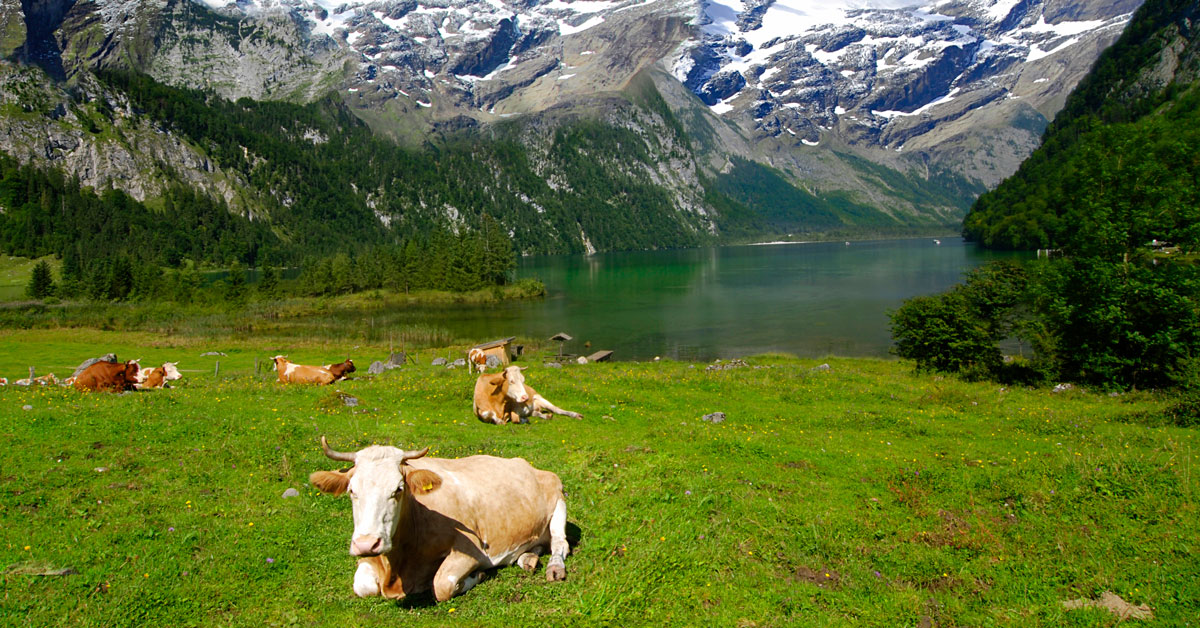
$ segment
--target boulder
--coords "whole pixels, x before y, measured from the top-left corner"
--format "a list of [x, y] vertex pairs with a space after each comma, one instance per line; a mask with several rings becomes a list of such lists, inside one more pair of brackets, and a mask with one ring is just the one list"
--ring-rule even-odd
[[446, 358], [439, 357], [432, 360], [431, 365], [434, 366], [439, 366], [447, 364]]
[[724, 421], [726, 417], [725, 413], [718, 411], [702, 416], [701, 419], [703, 421], [710, 422], [716, 424], [720, 423]]
[[287, 488], [282, 495], [283, 499], [289, 498], [298, 497], [300, 494], [298, 490], [294, 488]]
[[117, 357], [113, 352], [100, 357], [86, 360], [77, 367], [71, 376], [72, 378], [76, 377], [90, 366], [98, 362], [104, 361], [102, 362], [117, 363]]
[[500, 367], [502, 363], [499, 357], [494, 355], [487, 354], [485, 363], [487, 368], [491, 369]]
[[452, 366], [457, 367], [462, 367], [466, 366], [466, 362], [465, 358], [457, 358], [452, 364]]

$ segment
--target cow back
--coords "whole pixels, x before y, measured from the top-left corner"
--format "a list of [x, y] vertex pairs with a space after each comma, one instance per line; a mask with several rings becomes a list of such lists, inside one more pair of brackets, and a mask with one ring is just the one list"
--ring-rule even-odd
[[96, 362], [87, 368], [75, 379], [74, 386], [77, 390], [86, 391], [98, 391], [121, 392], [132, 389], [137, 382], [138, 366], [134, 363], [120, 363]]
[[[507, 458], [479, 455], [458, 459], [423, 458], [409, 461], [409, 478], [418, 478], [408, 493], [424, 508], [416, 508], [414, 527], [421, 530], [437, 531], [436, 537], [444, 532], [458, 544], [480, 538], [485, 544], [484, 553], [493, 554], [540, 537], [546, 530], [558, 500], [562, 498], [561, 482], [556, 474], [535, 468], [522, 458]], [[419, 485], [429, 480], [421, 480], [421, 472], [430, 472], [440, 479], [435, 489], [425, 493]]]

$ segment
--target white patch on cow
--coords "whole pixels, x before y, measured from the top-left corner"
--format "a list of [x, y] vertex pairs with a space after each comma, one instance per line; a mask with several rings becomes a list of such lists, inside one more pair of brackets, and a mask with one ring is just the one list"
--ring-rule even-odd
[[177, 363], [171, 363], [170, 362], [162, 364], [165, 372], [165, 381], [173, 381], [181, 379], [182, 375], [177, 368]]
[[461, 594], [467, 592], [482, 580], [483, 576], [483, 571], [477, 571], [463, 580], [457, 588], [457, 594]]
[[505, 551], [495, 554], [488, 554], [487, 557], [491, 564], [483, 567], [493, 567], [511, 565], [520, 557], [529, 551], [531, 548], [536, 546], [536, 543], [525, 543], [513, 547]]
[[560, 498], [556, 504], [549, 526], [551, 538], [551, 558], [549, 564], [563, 564], [569, 551], [569, 544], [566, 538], [565, 528], [567, 515], [565, 502]]
[[524, 385], [524, 377], [521, 372], [522, 368], [515, 366], [510, 366], [505, 369], [505, 377], [508, 383], [507, 393], [507, 397], [515, 403], [529, 403], [529, 396]]
[[380, 594], [380, 590], [377, 577], [373, 568], [368, 562], [364, 561], [359, 563], [354, 576], [353, 591], [360, 597], [368, 597]]
[[286, 377], [290, 377], [294, 371], [298, 368], [298, 364], [288, 362], [285, 366], [284, 375]]
[[384, 554], [391, 550], [399, 514], [400, 498], [404, 480], [398, 462], [397, 451], [394, 447], [367, 447], [359, 452], [355, 463], [357, 471], [350, 481], [354, 527], [353, 539], [368, 536], [376, 537], [382, 540], [379, 553]]

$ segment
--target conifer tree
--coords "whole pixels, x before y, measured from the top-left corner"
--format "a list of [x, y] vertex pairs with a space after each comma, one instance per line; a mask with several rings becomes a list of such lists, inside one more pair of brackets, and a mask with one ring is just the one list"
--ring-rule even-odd
[[43, 299], [53, 294], [55, 288], [51, 269], [47, 261], [43, 260], [35, 265], [29, 282], [26, 289], [27, 296], [36, 299]]

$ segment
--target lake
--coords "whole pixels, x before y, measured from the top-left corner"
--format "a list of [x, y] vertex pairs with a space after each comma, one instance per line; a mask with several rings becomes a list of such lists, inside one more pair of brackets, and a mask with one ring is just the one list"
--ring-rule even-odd
[[887, 356], [891, 343], [886, 312], [899, 306], [906, 298], [940, 292], [959, 282], [964, 272], [990, 260], [1009, 258], [1022, 254], [986, 251], [951, 236], [937, 242], [931, 238], [856, 242], [774, 244], [679, 250], [528, 258], [520, 261], [517, 277], [537, 277], [547, 285], [546, 299], [505, 303], [483, 307], [458, 307], [408, 313], [404, 318], [432, 323], [447, 328], [460, 338], [490, 339], [516, 335], [545, 339], [560, 331], [575, 337], [565, 346], [568, 353], [583, 354], [610, 348], [617, 360], [646, 360], [658, 356], [681, 360], [707, 361], [770, 352], [784, 352], [802, 356]]

